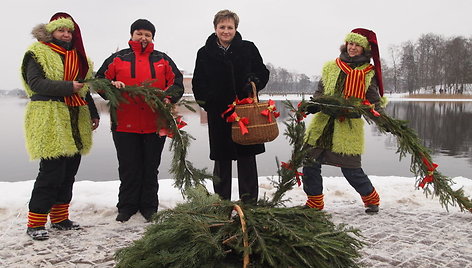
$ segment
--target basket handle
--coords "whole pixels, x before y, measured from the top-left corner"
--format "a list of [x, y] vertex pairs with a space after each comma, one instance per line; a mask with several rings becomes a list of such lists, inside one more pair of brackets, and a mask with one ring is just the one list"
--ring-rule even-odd
[[254, 101], [254, 103], [258, 103], [259, 101], [257, 93], [257, 91], [255, 83], [252, 81], [250, 81], [250, 83], [252, 87], [252, 98]]
[[237, 213], [240, 219], [242, 232], [243, 234], [243, 245], [244, 249], [243, 258], [243, 268], [247, 268], [249, 264], [250, 261], [249, 256], [249, 248], [248, 235], [246, 229], [246, 223], [243, 211], [239, 205], [235, 204], [233, 208]]

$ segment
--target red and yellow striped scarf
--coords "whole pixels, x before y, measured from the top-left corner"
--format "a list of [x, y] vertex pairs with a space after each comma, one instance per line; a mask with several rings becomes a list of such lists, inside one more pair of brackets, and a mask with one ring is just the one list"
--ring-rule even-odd
[[345, 98], [353, 97], [363, 99], [366, 97], [365, 80], [366, 74], [375, 67], [371, 65], [361, 70], [356, 69], [352, 69], [348, 64], [344, 62], [339, 58], [337, 58], [336, 61], [337, 66], [347, 75], [344, 87], [343, 93]]
[[[47, 42], [41, 42], [50, 47], [54, 51], [64, 56], [64, 75], [63, 79], [66, 81], [74, 81], [77, 77], [79, 73], [79, 59], [76, 49], [71, 50], [67, 50], [64, 48], [55, 44]], [[74, 95], [64, 97], [64, 102], [69, 106], [82, 106], [88, 103], [83, 99], [76, 93], [72, 94]]]

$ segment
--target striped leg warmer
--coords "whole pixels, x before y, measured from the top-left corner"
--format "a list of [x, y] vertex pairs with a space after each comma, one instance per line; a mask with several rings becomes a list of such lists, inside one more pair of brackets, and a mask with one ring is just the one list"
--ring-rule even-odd
[[28, 214], [28, 221], [27, 226], [32, 228], [43, 227], [44, 227], [47, 221], [48, 214], [42, 214], [30, 212]]
[[374, 205], [379, 206], [380, 202], [380, 199], [378, 194], [374, 188], [371, 194], [370, 194], [366, 196], [361, 196], [362, 200], [364, 203], [365, 207], [367, 207], [370, 205]]
[[69, 209], [69, 204], [54, 204], [50, 211], [49, 217], [50, 216], [51, 223], [58, 223], [68, 219], [69, 217], [69, 212], [68, 207]]
[[322, 193], [321, 195], [309, 196], [308, 197], [308, 198], [305, 205], [311, 208], [316, 208], [314, 209], [322, 210], [324, 207], [324, 199], [323, 201], [324, 196]]

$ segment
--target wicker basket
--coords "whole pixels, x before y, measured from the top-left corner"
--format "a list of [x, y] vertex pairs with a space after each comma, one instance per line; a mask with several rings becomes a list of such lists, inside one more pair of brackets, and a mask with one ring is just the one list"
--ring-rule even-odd
[[232, 127], [232, 138], [234, 142], [243, 145], [248, 145], [259, 144], [273, 141], [279, 134], [278, 126], [274, 116], [272, 116], [272, 122], [269, 122], [267, 117], [260, 113], [268, 108], [268, 102], [258, 102], [255, 84], [251, 82], [253, 89], [254, 103], [250, 104], [235, 105], [235, 111], [240, 118], [246, 117], [250, 120], [247, 126], [248, 133], [242, 135], [238, 122], [233, 122]]

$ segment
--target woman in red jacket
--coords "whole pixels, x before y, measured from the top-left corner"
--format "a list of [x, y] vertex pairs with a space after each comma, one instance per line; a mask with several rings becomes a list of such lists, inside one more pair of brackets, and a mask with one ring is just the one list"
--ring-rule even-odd
[[[116, 121], [112, 121], [112, 134], [118, 157], [120, 182], [117, 221], [125, 222], [133, 215], [139, 211], [148, 222], [152, 216], [158, 209], [158, 170], [166, 136], [160, 136], [156, 120], [159, 115], [149, 107], [142, 97], [130, 97], [126, 92], [121, 93], [129, 101], [121, 103], [116, 110]], [[110, 56], [103, 64], [97, 73], [96, 77], [109, 79], [115, 87], [119, 89], [129, 85], [142, 85], [151, 82], [151, 86], [168, 92], [168, 97], [164, 101], [174, 103], [178, 101], [183, 93], [183, 76], [171, 58], [162, 52], [155, 50], [153, 41], [155, 34], [155, 26], [146, 19], [138, 19], [132, 24], [130, 29], [131, 39], [128, 43], [130, 47], [117, 52]]]

